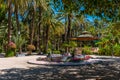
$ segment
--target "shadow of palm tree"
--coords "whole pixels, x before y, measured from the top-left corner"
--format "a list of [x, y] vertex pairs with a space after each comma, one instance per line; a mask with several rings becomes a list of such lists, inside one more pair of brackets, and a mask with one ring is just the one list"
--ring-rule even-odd
[[38, 67], [34, 68], [32, 67], [29, 69], [18, 68], [6, 69], [0, 71], [0, 80], [75, 80], [73, 79], [78, 80], [119, 80], [120, 78], [119, 79], [120, 73], [120, 68], [116, 68], [116, 66], [107, 65], [103, 64], [98, 64], [94, 65], [90, 65], [76, 66], [50, 66]]

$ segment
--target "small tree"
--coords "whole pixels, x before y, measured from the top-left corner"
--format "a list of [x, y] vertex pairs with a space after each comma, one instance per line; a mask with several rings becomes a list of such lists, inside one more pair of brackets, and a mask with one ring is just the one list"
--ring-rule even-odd
[[77, 47], [77, 43], [73, 41], [68, 42], [63, 43], [63, 45], [61, 46], [65, 47], [65, 52], [67, 52], [67, 54], [70, 50], [71, 47], [72, 51], [74, 47]]
[[13, 37], [13, 39], [16, 45], [19, 52], [20, 55], [22, 52], [22, 46], [26, 43], [28, 42], [24, 39], [24, 38], [19, 35], [15, 36], [17, 37]]

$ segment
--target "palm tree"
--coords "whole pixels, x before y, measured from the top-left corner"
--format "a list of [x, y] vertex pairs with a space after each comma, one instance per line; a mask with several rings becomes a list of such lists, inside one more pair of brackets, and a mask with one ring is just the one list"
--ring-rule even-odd
[[[43, 32], [45, 33], [45, 37], [44, 41], [45, 39], [44, 43], [45, 41], [45, 46], [44, 51], [46, 52], [48, 48], [48, 41], [50, 40], [50, 36], [52, 36], [52, 33], [50, 32], [53, 32], [53, 34], [59, 34], [59, 33], [57, 30], [58, 33], [55, 33], [56, 29], [58, 29], [59, 26], [60, 28], [62, 24], [58, 21], [55, 19], [55, 16], [52, 11], [50, 7], [47, 9], [48, 10], [43, 13], [42, 22], [44, 30]], [[61, 29], [62, 29], [62, 28], [61, 27]], [[60, 33], [61, 33], [61, 32], [60, 31]]]
[[11, 13], [12, 5], [12, 0], [8, 0], [8, 45], [11, 41], [11, 28], [12, 26], [11, 19], [12, 11]]
[[[21, 7], [26, 4], [22, 1], [24, 0], [19, 0], [19, 4], [17, 0], [13, 0], [13, 2], [15, 9], [16, 22], [17, 26], [17, 36], [15, 36], [19, 38], [18, 39], [17, 41], [19, 41], [15, 43], [20, 43], [21, 41], [19, 39], [21, 35], [20, 36], [21, 31], [19, 19], [20, 13], [19, 14], [20, 8]], [[22, 52], [22, 47], [21, 49], [22, 46], [17, 47], [19, 48], [19, 54], [23, 53]]]
[[[49, 3], [44, 0], [36, 0], [36, 7], [38, 10], [38, 18], [39, 18], [37, 22], [38, 22], [37, 27], [37, 31], [36, 29], [37, 35], [37, 45], [38, 53], [42, 52], [41, 51], [41, 35], [42, 27], [41, 29], [42, 25], [42, 13], [47, 10], [48, 6], [46, 5]], [[36, 13], [37, 13], [37, 12], [36, 11]]]
[[46, 33], [45, 38], [45, 50], [44, 48], [45, 54], [48, 48], [48, 44], [49, 38], [50, 28], [52, 25], [52, 20], [51, 22], [52, 14], [50, 11], [45, 11], [47, 12], [44, 12], [43, 16], [44, 14], [44, 16], [42, 20], [43, 23], [44, 21], [43, 25], [44, 24], [43, 26], [45, 27], [45, 35]]
[[37, 48], [40, 53], [41, 38], [40, 40], [41, 36], [41, 32], [42, 28], [41, 30], [42, 25], [42, 21], [40, 20], [42, 20], [42, 16], [43, 12], [47, 10], [47, 3], [49, 3], [44, 0], [32, 0], [27, 3], [28, 4], [27, 7], [28, 5], [26, 12], [25, 10], [25, 14], [24, 17], [23, 22], [27, 22], [25, 23], [29, 25], [29, 41], [30, 39], [29, 44], [33, 44], [36, 45], [36, 40], [37, 42]]
[[[71, 36], [71, 26], [73, 17], [77, 14], [74, 13], [79, 10], [79, 7], [77, 3], [78, 3], [78, 1], [74, 1], [74, 2], [71, 0], [67, 1], [69, 0], [62, 0], [62, 3], [63, 4], [60, 4], [61, 2], [58, 2], [61, 0], [54, 0], [55, 6], [56, 6], [57, 4], [57, 8], [60, 6], [62, 7], [58, 9], [61, 9], [59, 11], [62, 18], [63, 20], [64, 18], [66, 22], [64, 23], [66, 23], [65, 28], [66, 26], [65, 30], [66, 28], [65, 33], [65, 40], [69, 41], [69, 39]], [[56, 7], [55, 7], [55, 8], [56, 8]]]

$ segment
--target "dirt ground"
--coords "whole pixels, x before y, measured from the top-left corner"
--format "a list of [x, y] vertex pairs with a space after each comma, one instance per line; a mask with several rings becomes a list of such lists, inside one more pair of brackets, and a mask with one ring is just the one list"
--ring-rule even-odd
[[113, 63], [105, 63], [89, 65], [73, 66], [50, 66], [38, 65], [28, 64], [27, 62], [28, 60], [32, 60], [37, 58], [41, 56], [27, 56], [25, 57], [20, 57], [4, 58], [0, 58], [0, 80], [120, 80], [120, 61], [117, 61]]

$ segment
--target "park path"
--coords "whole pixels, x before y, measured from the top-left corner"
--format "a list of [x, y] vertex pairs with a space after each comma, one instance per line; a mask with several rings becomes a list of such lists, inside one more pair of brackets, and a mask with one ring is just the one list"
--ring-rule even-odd
[[84, 66], [50, 66], [38, 65], [28, 64], [27, 61], [36, 59], [36, 58], [41, 57], [43, 56], [37, 55], [31, 55], [33, 56], [18, 57], [4, 58], [0, 58], [0, 80], [75, 80], [73, 79], [78, 80], [120, 80], [120, 60], [113, 63], [103, 64], [88, 65]]
[[34, 55], [32, 56], [28, 56], [20, 57], [16, 57], [4, 58], [0, 58], [0, 70], [3, 69], [17, 68], [23, 68], [27, 69], [31, 67], [36, 67], [39, 65], [28, 64], [27, 61], [36, 59], [37, 58], [41, 56], [38, 55]]

